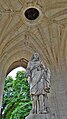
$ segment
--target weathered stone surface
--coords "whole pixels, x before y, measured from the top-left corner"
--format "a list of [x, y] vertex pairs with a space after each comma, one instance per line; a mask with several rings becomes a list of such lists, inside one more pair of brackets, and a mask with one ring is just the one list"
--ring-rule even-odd
[[[4, 84], [6, 73], [12, 70], [10, 69], [17, 68], [15, 67], [20, 66], [21, 63], [23, 67], [26, 67], [27, 62], [26, 64], [25, 58], [28, 61], [33, 53], [36, 51], [40, 54], [44, 64], [48, 65], [53, 73], [52, 75], [51, 84], [51, 88], [50, 103], [50, 107], [52, 111], [52, 113], [55, 113], [55, 119], [67, 119], [67, 0], [0, 0], [0, 11], [2, 15], [0, 17], [0, 104], [2, 104], [2, 97]], [[27, 21], [24, 16], [23, 13], [29, 6], [32, 7], [30, 6], [38, 7], [36, 8], [40, 9], [40, 14], [39, 18], [31, 22], [32, 21]], [[17, 62], [15, 61], [19, 61], [20, 59], [20, 62], [17, 66]], [[13, 63], [16, 62], [15, 64]]]

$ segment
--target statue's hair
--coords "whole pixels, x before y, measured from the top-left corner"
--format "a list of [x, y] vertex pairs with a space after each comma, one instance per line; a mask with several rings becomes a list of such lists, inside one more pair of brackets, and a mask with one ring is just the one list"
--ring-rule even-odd
[[34, 55], [37, 54], [38, 56], [38, 60], [40, 60], [39, 53], [35, 52], [32, 56], [31, 60], [32, 60], [34, 59]]

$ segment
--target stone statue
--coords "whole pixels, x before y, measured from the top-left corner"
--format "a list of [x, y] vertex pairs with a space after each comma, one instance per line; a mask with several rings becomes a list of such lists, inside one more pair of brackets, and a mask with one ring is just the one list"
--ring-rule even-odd
[[33, 103], [32, 101], [33, 105], [32, 103], [32, 109], [31, 113], [34, 114], [41, 114], [48, 113], [47, 105], [47, 101], [48, 97], [47, 95], [50, 91], [50, 72], [49, 68], [46, 68], [42, 62], [41, 63], [40, 57], [38, 53], [34, 53], [31, 59], [28, 63], [28, 65], [26, 69], [26, 76], [28, 77], [28, 81], [30, 85], [30, 93]]

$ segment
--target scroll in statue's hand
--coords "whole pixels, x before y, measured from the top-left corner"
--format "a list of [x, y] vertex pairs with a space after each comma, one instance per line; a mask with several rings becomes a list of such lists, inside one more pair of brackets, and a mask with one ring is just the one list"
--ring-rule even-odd
[[29, 85], [31, 81], [31, 77], [29, 75], [28, 80]]

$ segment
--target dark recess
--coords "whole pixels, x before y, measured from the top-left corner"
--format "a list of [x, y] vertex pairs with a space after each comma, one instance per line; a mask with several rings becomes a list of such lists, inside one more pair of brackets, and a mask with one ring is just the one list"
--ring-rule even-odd
[[39, 11], [35, 8], [30, 8], [26, 10], [25, 13], [25, 17], [29, 20], [35, 20], [39, 15]]

